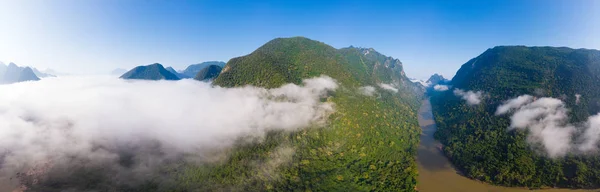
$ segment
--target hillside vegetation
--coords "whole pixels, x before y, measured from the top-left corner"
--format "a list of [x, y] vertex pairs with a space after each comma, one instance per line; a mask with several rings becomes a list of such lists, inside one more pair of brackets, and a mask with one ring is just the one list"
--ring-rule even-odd
[[[510, 125], [509, 116], [494, 116], [496, 109], [504, 101], [525, 94], [541, 97], [549, 97], [558, 98], [565, 102], [569, 112], [571, 123], [583, 122], [590, 116], [600, 112], [600, 51], [593, 50], [546, 47], [503, 46], [489, 49], [477, 57], [472, 59], [463, 65], [452, 80], [452, 86], [459, 89], [485, 92], [483, 101], [480, 105], [470, 106], [460, 99], [453, 95], [452, 91], [436, 92], [431, 99], [438, 128], [435, 137], [444, 144], [443, 150], [452, 161], [466, 176], [494, 184], [509, 186], [524, 186], [532, 188], [557, 187], [584, 188], [600, 188], [600, 157], [597, 153], [585, 154], [569, 153], [566, 157], [550, 158], [527, 142], [527, 131], [519, 130], [506, 130]], [[581, 95], [579, 100], [576, 95]]]
[[221, 71], [222, 71], [222, 67], [221, 67], [217, 65], [211, 65], [201, 70], [194, 78], [195, 80], [206, 81], [212, 80], [218, 77]]
[[[274, 39], [248, 55], [231, 59], [214, 82], [217, 86], [230, 87], [250, 85], [272, 88], [288, 83], [300, 83], [302, 79], [326, 75], [336, 79], [342, 87], [326, 100], [335, 102], [336, 113], [331, 116], [328, 126], [322, 128], [311, 128], [296, 132], [272, 132], [263, 141], [248, 145], [240, 145], [232, 150], [224, 162], [186, 169], [180, 180], [188, 186], [194, 186], [203, 191], [221, 190], [248, 191], [415, 191], [417, 170], [414, 158], [416, 151], [420, 130], [417, 122], [416, 111], [419, 104], [419, 92], [413, 93], [415, 86], [406, 77], [398, 60], [383, 56], [371, 49], [368, 53], [364, 49], [354, 48], [336, 49], [323, 43], [300, 37]], [[378, 87], [380, 83], [390, 84], [398, 88], [398, 93], [377, 88], [377, 93], [370, 97], [358, 90], [364, 86]], [[257, 165], [269, 165], [274, 159], [284, 159], [275, 167], [257, 169]]]
[[185, 70], [181, 71], [180, 72], [180, 73], [188, 78], [194, 78], [201, 70], [206, 68], [212, 65], [215, 65], [221, 67], [225, 66], [226, 63], [225, 62], [217, 61], [208, 61], [206, 62], [201, 62], [203, 63], [189, 65]]
[[161, 65], [161, 64], [157, 63], [145, 66], [140, 66], [136, 67], [133, 69], [122, 75], [120, 78], [125, 79], [131, 79], [154, 80], [180, 80], [180, 78], [176, 75], [170, 72]]

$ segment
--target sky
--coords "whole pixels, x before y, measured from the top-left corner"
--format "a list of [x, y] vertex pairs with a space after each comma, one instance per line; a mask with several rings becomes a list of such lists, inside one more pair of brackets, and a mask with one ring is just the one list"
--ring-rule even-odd
[[563, 46], [578, 48], [600, 49], [600, 1], [588, 0], [563, 0], [437, 1], [374, 1], [331, 0], [276, 1], [180, 0], [167, 1], [149, 0], [52, 0], [5, 0], [0, 7], [0, 61], [6, 63], [13, 62], [21, 66], [31, 66], [41, 69], [51, 68], [57, 71], [75, 74], [105, 74], [117, 68], [129, 69], [139, 65], [158, 63], [178, 69], [182, 69], [191, 64], [215, 60], [227, 62], [231, 58], [246, 55], [270, 40], [279, 37], [303, 36], [329, 44], [336, 48], [352, 46], [373, 48], [383, 54], [399, 59], [403, 62], [407, 76], [425, 80], [434, 72], [451, 78], [461, 65], [490, 48], [500, 45]]

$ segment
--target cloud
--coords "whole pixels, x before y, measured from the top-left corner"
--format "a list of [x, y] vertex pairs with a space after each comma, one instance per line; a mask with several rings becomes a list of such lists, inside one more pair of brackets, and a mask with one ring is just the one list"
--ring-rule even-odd
[[579, 151], [587, 152], [591, 151], [598, 150], [598, 145], [597, 147], [598, 142], [600, 139], [600, 114], [596, 114], [598, 115], [590, 116], [585, 124], [586, 129], [581, 139], [582, 143], [578, 147]]
[[62, 77], [0, 86], [0, 156], [0, 183], [6, 183], [8, 178], [13, 177], [18, 173], [37, 173], [20, 175], [21, 181], [49, 175], [48, 179], [70, 178], [77, 168], [101, 167], [112, 180], [110, 184], [121, 183], [132, 183], [143, 178], [162, 164], [182, 158], [187, 161], [202, 162], [215, 158], [213, 152], [230, 147], [242, 137], [262, 138], [270, 130], [287, 130], [292, 131], [315, 126], [323, 126], [329, 116], [335, 110], [331, 102], [321, 102], [320, 99], [339, 86], [334, 79], [323, 76], [302, 81], [303, 85], [288, 84], [279, 88], [269, 89], [253, 87], [227, 88], [213, 87], [209, 84], [192, 80], [170, 81], [129, 81], [108, 77]]
[[576, 100], [576, 104], [579, 104], [580, 102], [581, 94], [575, 94]]
[[434, 87], [433, 87], [435, 91], [445, 91], [449, 90], [449, 86], [447, 85], [442, 85], [436, 84], [438, 85], [434, 85]]
[[367, 96], [373, 96], [376, 91], [376, 89], [372, 86], [362, 86], [364, 87], [360, 87], [359, 90], [360, 93]]
[[255, 175], [260, 175], [257, 177], [268, 181], [273, 180], [278, 180], [280, 175], [277, 172], [277, 168], [278, 168], [285, 164], [289, 164], [292, 160], [292, 158], [295, 153], [294, 148], [287, 146], [283, 147], [279, 147], [272, 152], [267, 160], [263, 162], [259, 162], [254, 165], [256, 171]]
[[[511, 115], [511, 124], [508, 130], [517, 129], [528, 130], [528, 142], [535, 145], [540, 144], [545, 150], [548, 156], [553, 158], [564, 156], [570, 152], [577, 153], [575, 152], [584, 153], [597, 150], [597, 144], [600, 139], [600, 114], [589, 117], [587, 121], [580, 126], [569, 123], [568, 110], [564, 102], [555, 98], [544, 97], [537, 99], [529, 95], [523, 95], [507, 101], [497, 108], [496, 115], [503, 115], [513, 111], [515, 112]], [[577, 130], [585, 130], [583, 135], [576, 135]]]
[[523, 95], [518, 97], [504, 102], [502, 105], [498, 107], [496, 111], [496, 115], [499, 115], [504, 114], [512, 110], [520, 107], [526, 103], [528, 103], [532, 101], [533, 99], [533, 97], [529, 95]]
[[393, 86], [394, 85], [381, 83], [380, 82], [379, 86], [384, 89], [390, 91], [397, 93], [398, 91], [398, 89]]
[[481, 103], [483, 92], [479, 91], [475, 92], [471, 91], [468, 91], [466, 92], [460, 89], [456, 89], [453, 91], [456, 96], [460, 97], [467, 102], [468, 105], [477, 105]]

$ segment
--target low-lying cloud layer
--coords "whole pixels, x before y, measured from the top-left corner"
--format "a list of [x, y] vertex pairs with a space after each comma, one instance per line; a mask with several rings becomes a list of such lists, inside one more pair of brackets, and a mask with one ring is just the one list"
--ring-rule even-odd
[[380, 82], [379, 86], [384, 89], [396, 93], [398, 92], [398, 89], [393, 86], [394, 85], [381, 83]]
[[367, 96], [373, 96], [376, 92], [376, 91], [375, 87], [371, 86], [362, 86], [364, 87], [360, 87], [359, 90], [360, 93]]
[[[36, 177], [42, 175], [59, 174], [54, 178], [67, 177], [74, 168], [109, 164], [114, 166], [106, 169], [114, 172], [114, 182], [132, 182], [138, 177], [158, 164], [184, 156], [201, 162], [212, 158], [208, 152], [229, 147], [241, 136], [263, 137], [269, 130], [296, 130], [312, 126], [321, 126], [335, 109], [332, 103], [320, 101], [327, 93], [336, 89], [339, 85], [331, 78], [323, 76], [305, 80], [302, 85], [288, 84], [276, 89], [266, 89], [254, 87], [230, 88], [212, 87], [206, 83], [191, 80], [173, 81], [128, 81], [109, 77], [68, 77], [47, 79], [37, 82], [29, 82], [0, 86], [0, 172], [0, 185], [15, 184], [18, 173], [23, 177]], [[7, 186], [0, 186], [3, 191]]]
[[449, 90], [449, 86], [447, 85], [441, 85], [437, 84], [439, 85], [434, 85], [434, 87], [433, 87], [435, 91], [445, 91]]
[[452, 92], [457, 96], [460, 97], [467, 102], [468, 105], [477, 105], [481, 103], [482, 95], [483, 97], [483, 92], [479, 91], [475, 92], [471, 91], [465, 91], [461, 89], [456, 89]]
[[511, 124], [508, 130], [515, 129], [519, 129], [528, 130], [528, 142], [535, 145], [542, 145], [549, 157], [561, 157], [569, 153], [586, 153], [598, 150], [598, 142], [600, 139], [600, 114], [590, 116], [586, 122], [581, 124], [573, 124], [569, 123], [568, 110], [564, 102], [555, 98], [544, 97], [537, 99], [529, 95], [523, 95], [507, 101], [497, 108], [496, 115], [502, 115], [510, 112], [514, 112], [511, 116]]

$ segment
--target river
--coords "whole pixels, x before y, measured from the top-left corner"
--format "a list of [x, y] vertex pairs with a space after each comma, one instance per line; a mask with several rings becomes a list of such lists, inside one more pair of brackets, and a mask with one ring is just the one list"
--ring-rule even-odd
[[420, 138], [420, 144], [418, 148], [417, 162], [419, 171], [418, 184], [418, 190], [421, 192], [505, 192], [535, 191], [550, 192], [567, 192], [600, 191], [600, 190], [583, 190], [561, 189], [530, 190], [522, 188], [514, 188], [495, 186], [467, 178], [459, 174], [440, 150], [441, 144], [435, 140], [433, 135], [437, 128], [434, 121], [431, 106], [429, 100], [424, 100], [418, 114], [419, 121], [422, 131]]

